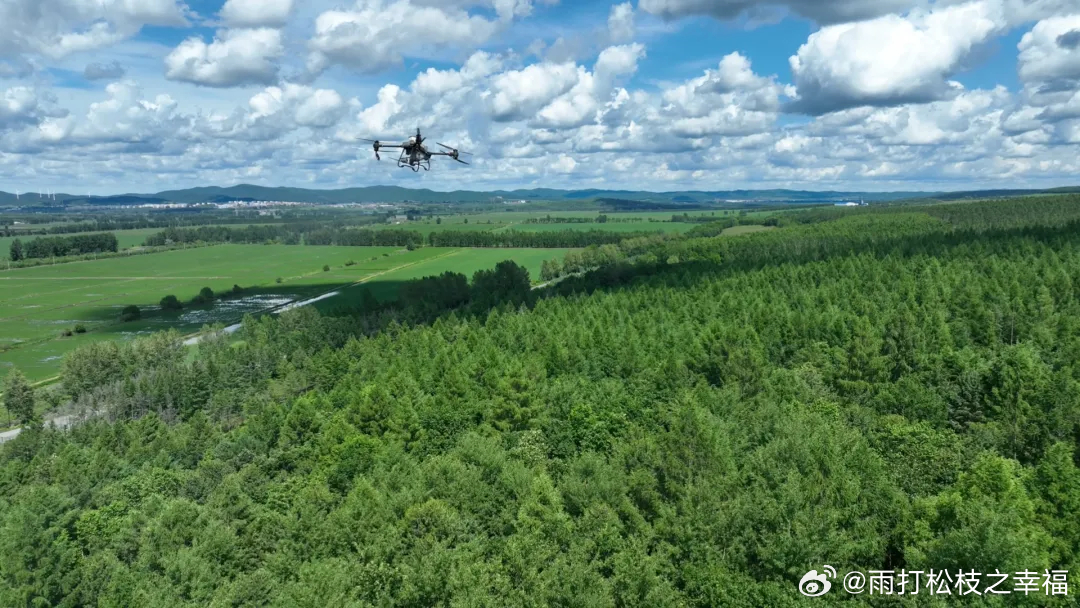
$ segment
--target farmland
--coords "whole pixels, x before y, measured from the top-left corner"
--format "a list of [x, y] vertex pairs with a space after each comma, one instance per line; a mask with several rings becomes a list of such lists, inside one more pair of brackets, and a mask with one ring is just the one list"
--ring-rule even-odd
[[[537, 278], [542, 261], [562, 256], [566, 250], [427, 248], [411, 251], [389, 247], [356, 247], [261, 245], [222, 245], [121, 258], [0, 271], [0, 366], [18, 365], [34, 380], [54, 375], [65, 352], [86, 341], [129, 337], [171, 327], [192, 332], [207, 323], [236, 321], [243, 315], [362, 281], [370, 284], [374, 294], [381, 299], [392, 299], [398, 282], [453, 270], [467, 275], [510, 258], [529, 269], [532, 276]], [[243, 288], [242, 295], [221, 300], [209, 307], [190, 307], [178, 312], [163, 312], [157, 306], [162, 297], [172, 294], [187, 302], [206, 286], [218, 294], [231, 290], [235, 284]], [[119, 324], [120, 309], [134, 303], [144, 312], [142, 320]], [[355, 288], [319, 303], [323, 309], [347, 304], [356, 294]], [[62, 337], [61, 333], [78, 325], [84, 326], [88, 333]]]

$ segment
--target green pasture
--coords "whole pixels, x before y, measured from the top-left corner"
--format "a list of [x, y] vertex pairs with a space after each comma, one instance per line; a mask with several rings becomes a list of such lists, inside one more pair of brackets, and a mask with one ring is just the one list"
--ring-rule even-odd
[[[471, 276], [476, 270], [494, 267], [499, 261], [512, 259], [529, 268], [530, 274], [536, 280], [543, 260], [562, 257], [566, 250], [514, 249], [424, 248], [412, 251], [391, 247], [290, 246], [281, 245], [220, 245], [208, 247], [21, 269], [0, 270], [0, 369], [15, 364], [34, 380], [55, 375], [63, 355], [79, 344], [94, 340], [123, 339], [172, 327], [184, 332], [194, 331], [209, 323], [234, 323], [246, 314], [261, 311], [295, 300], [343, 288], [340, 294], [317, 303], [323, 310], [347, 305], [359, 294], [358, 287], [343, 289], [355, 283], [369, 284], [379, 299], [394, 298], [400, 282], [452, 270]], [[163, 296], [172, 295], [187, 303], [204, 287], [210, 287], [217, 295], [231, 290], [234, 285], [243, 287], [242, 295], [225, 297], [208, 306], [188, 306], [180, 312], [162, 312], [157, 305]], [[139, 306], [144, 316], [139, 322], [119, 323], [120, 309], [132, 303]], [[62, 332], [82, 324], [88, 333], [62, 337]]]

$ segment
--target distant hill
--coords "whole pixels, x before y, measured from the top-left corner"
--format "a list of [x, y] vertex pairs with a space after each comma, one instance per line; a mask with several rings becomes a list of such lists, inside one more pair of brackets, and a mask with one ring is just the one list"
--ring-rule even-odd
[[574, 201], [578, 200], [619, 201], [619, 208], [643, 208], [651, 206], [633, 203], [651, 203], [653, 208], [682, 208], [730, 203], [810, 204], [860, 200], [875, 202], [921, 199], [949, 200], [1069, 192], [1080, 192], [1080, 187], [1057, 188], [1045, 190], [994, 190], [951, 192], [879, 192], [812, 191], [780, 189], [758, 190], [696, 191], [657, 192], [589, 189], [578, 190], [536, 189], [440, 192], [429, 189], [414, 189], [395, 186], [379, 186], [326, 190], [241, 184], [229, 187], [203, 187], [146, 194], [133, 193], [107, 196], [57, 194], [47, 197], [34, 193], [23, 193], [18, 198], [13, 194], [0, 191], [0, 207], [62, 208], [69, 206], [100, 206], [241, 201], [281, 201], [320, 204], [371, 203], [377, 202], [458, 203], [488, 202], [493, 200], [516, 201]]

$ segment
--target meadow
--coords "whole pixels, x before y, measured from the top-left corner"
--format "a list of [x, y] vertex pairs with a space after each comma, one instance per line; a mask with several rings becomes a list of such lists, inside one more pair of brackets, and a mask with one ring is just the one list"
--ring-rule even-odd
[[[528, 268], [532, 277], [538, 278], [543, 260], [563, 257], [566, 250], [508, 249], [423, 248], [412, 251], [390, 247], [357, 247], [262, 245], [220, 245], [201, 248], [163, 252], [139, 256], [0, 271], [0, 367], [17, 366], [35, 381], [55, 375], [63, 354], [84, 343], [104, 339], [125, 339], [172, 327], [184, 332], [196, 331], [207, 323], [240, 321], [244, 314], [258, 312], [293, 301], [353, 285], [338, 295], [318, 303], [324, 309], [347, 306], [358, 296], [360, 285], [368, 285], [379, 300], [394, 299], [399, 282], [452, 270], [471, 276], [474, 271], [490, 267], [509, 258]], [[222, 299], [209, 306], [189, 306], [180, 312], [160, 311], [159, 300], [170, 294], [187, 303], [205, 286], [219, 294], [230, 291], [237, 284], [244, 293]], [[143, 315], [139, 321], [119, 323], [120, 310], [131, 303], [140, 307]], [[62, 336], [63, 330], [73, 330], [77, 324], [85, 327], [87, 333]]]

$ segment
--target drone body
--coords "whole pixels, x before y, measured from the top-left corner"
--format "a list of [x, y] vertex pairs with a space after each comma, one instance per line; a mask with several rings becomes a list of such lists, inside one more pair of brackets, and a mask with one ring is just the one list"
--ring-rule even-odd
[[425, 140], [422, 136], [418, 127], [416, 135], [409, 138], [401, 144], [391, 145], [383, 144], [377, 140], [365, 140], [373, 143], [373, 147], [377, 161], [381, 159], [379, 152], [382, 148], [400, 149], [401, 152], [397, 160], [397, 167], [402, 168], [411, 168], [415, 173], [421, 169], [430, 170], [430, 159], [434, 156], [447, 156], [463, 164], [469, 164], [458, 157], [462, 154], [469, 155], [469, 152], [462, 152], [449, 146], [436, 142], [440, 146], [450, 152], [429, 151], [424, 145]]

